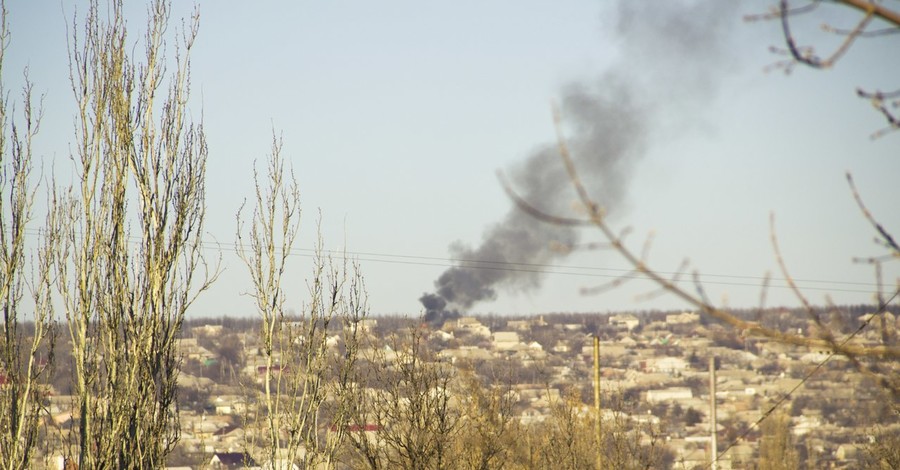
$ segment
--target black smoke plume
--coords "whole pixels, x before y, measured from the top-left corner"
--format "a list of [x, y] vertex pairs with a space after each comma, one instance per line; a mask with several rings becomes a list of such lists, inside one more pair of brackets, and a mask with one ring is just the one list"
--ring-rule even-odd
[[[624, 200], [633, 164], [644, 155], [661, 128], [680, 127], [715, 96], [717, 85], [729, 63], [729, 32], [739, 18], [734, 2], [644, 2], [620, 1], [611, 24], [620, 46], [620, 60], [594, 81], [570, 85], [563, 90], [560, 106], [566, 138], [578, 171], [596, 199], [608, 209], [615, 210]], [[503, 219], [487, 229], [479, 246], [471, 247], [457, 242], [450, 246], [451, 255], [460, 263], [446, 270], [435, 282], [435, 292], [423, 295], [420, 299], [426, 311], [426, 319], [435, 325], [457, 316], [478, 302], [496, 299], [498, 287], [527, 289], [539, 287], [541, 278], [535, 267], [565, 255], [563, 251], [549, 249], [554, 242], [568, 247], [578, 242], [579, 234], [575, 229], [542, 223], [513, 206]], [[549, 213], [568, 214], [575, 197], [554, 143], [538, 148], [522, 162], [508, 172], [514, 187], [528, 202]]]

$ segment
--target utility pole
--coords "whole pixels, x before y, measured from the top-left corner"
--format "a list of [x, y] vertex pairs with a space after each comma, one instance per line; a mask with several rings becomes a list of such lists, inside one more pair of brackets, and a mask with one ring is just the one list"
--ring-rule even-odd
[[716, 384], [715, 361], [715, 357], [709, 357], [710, 386], [710, 446], [711, 470], [717, 470], [717, 426], [716, 403]]
[[597, 470], [602, 470], [602, 464], [603, 460], [602, 456], [604, 449], [602, 437], [601, 408], [600, 377], [600, 340], [598, 335], [593, 335], [593, 351], [594, 373], [594, 402], [596, 414], [596, 435], [598, 447], [597, 450]]

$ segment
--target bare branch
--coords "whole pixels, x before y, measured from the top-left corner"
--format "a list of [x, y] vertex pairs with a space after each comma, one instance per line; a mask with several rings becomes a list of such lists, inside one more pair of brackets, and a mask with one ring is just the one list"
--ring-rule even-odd
[[[840, 28], [826, 24], [822, 26], [823, 31], [845, 37], [827, 58], [816, 55], [814, 47], [798, 45], [791, 28], [791, 19], [799, 15], [808, 15], [825, 3], [821, 0], [814, 0], [799, 7], [791, 7], [788, 0], [779, 0], [776, 7], [771, 11], [765, 13], [745, 16], [745, 21], [780, 20], [786, 50], [775, 48], [769, 48], [775, 53], [789, 56], [790, 60], [776, 62], [765, 69], [782, 69], [789, 74], [797, 63], [818, 69], [830, 68], [845, 55], [858, 38], [877, 38], [900, 33], [900, 12], [887, 7], [883, 3], [876, 0], [838, 0], [829, 3], [858, 10], [863, 13], [853, 28]], [[900, 118], [890, 110], [885, 101], [885, 95], [857, 90], [859, 96], [871, 100], [873, 107], [888, 121], [888, 126], [871, 134], [872, 139], [878, 138], [900, 128]], [[867, 29], [874, 19], [888, 24], [888, 27], [871, 30]]]
[[771, 8], [770, 11], [758, 14], [752, 14], [744, 15], [743, 19], [748, 22], [776, 20], [782, 18], [784, 15], [791, 16], [809, 13], [818, 8], [822, 2], [821, 0], [813, 0], [808, 3], [799, 7], [795, 7], [784, 9], [779, 6]]
[[874, 10], [871, 9], [867, 10], [865, 15], [857, 24], [844, 40], [828, 58], [824, 60], [813, 54], [811, 49], [805, 50], [798, 48], [790, 29], [788, 0], [780, 0], [779, 7], [781, 13], [780, 17], [783, 32], [786, 44], [793, 58], [799, 62], [814, 68], [830, 68], [846, 52], [859, 35], [867, 26], [874, 16]]
[[597, 286], [580, 289], [580, 294], [585, 295], [595, 295], [610, 291], [621, 286], [630, 281], [639, 277], [639, 271], [633, 270], [617, 277], [611, 281]]
[[[657, 298], [668, 293], [664, 288], [658, 288], [646, 293], [636, 296], [636, 301], [645, 301]], [[681, 276], [686, 273], [690, 264], [688, 259], [685, 258], [669, 280], [673, 284], [677, 284], [680, 280]]]
[[863, 37], [867, 38], [891, 35], [892, 34], [900, 34], [900, 28], [894, 27], [874, 30], [858, 31], [855, 29], [848, 29], [838, 28], [824, 23], [821, 30], [838, 35], [847, 35], [856, 34], [857, 37]]
[[891, 250], [893, 257], [900, 257], [900, 244], [897, 243], [892, 236], [874, 217], [865, 205], [859, 192], [853, 180], [851, 173], [847, 172], [846, 177], [853, 196], [864, 217], [873, 227], [886, 245]]
[[[638, 258], [612, 231], [608, 226], [598, 203], [590, 199], [579, 177], [559, 128], [559, 115], [553, 115], [557, 128], [560, 157], [569, 174], [571, 183], [579, 196], [584, 207], [588, 210], [591, 222], [600, 232], [603, 238], [632, 266], [632, 270], [626, 277], [615, 280], [608, 285], [600, 286], [596, 291], [602, 291], [625, 282], [631, 274], [640, 274], [657, 284], [663, 290], [671, 293], [703, 313], [745, 334], [765, 337], [778, 342], [815, 349], [827, 349], [850, 358], [863, 357], [875, 360], [892, 359], [900, 359], [900, 346], [887, 344], [872, 346], [845, 341], [838, 343], [828, 334], [821, 338], [803, 336], [767, 327], [757, 322], [743, 320], [731, 313], [713, 305], [706, 295], [699, 278], [699, 274], [694, 273], [694, 286], [697, 293], [693, 295], [676, 285], [677, 278], [667, 279], [660, 272], [653, 269], [646, 263], [646, 253]], [[773, 229], [772, 241], [780, 265], [789, 285], [808, 311], [813, 314], [813, 310], [807, 299], [801, 293], [788, 272], [779, 251]], [[551, 221], [556, 218], [548, 215], [540, 220]]]
[[537, 219], [552, 224], [567, 226], [581, 226], [590, 225], [590, 221], [555, 216], [542, 211], [526, 201], [514, 191], [505, 178], [502, 173], [498, 171], [497, 174], [503, 188], [506, 193], [520, 209]]
[[900, 27], [900, 12], [892, 10], [886, 7], [880, 2], [873, 0], [837, 0], [841, 3], [861, 11], [868, 15], [872, 15], [880, 19], [897, 27]]

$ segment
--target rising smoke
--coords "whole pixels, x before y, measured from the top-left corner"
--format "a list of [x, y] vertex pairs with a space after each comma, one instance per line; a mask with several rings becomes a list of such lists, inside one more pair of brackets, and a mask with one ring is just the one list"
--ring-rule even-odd
[[[567, 140], [578, 171], [596, 199], [609, 209], [623, 204], [633, 164], [644, 155], [661, 128], [675, 124], [680, 126], [712, 99], [730, 61], [729, 33], [738, 17], [735, 2], [636, 2], [620, 1], [610, 24], [620, 45], [620, 60], [595, 81], [573, 84], [563, 89], [560, 105]], [[513, 206], [503, 219], [487, 229], [481, 244], [475, 248], [456, 243], [449, 248], [453, 257], [463, 262], [443, 272], [435, 282], [435, 293], [425, 293], [420, 299], [426, 311], [424, 320], [436, 324], [458, 315], [478, 302], [496, 299], [498, 287], [538, 288], [542, 280], [534, 265], [546, 264], [564, 255], [562, 251], [550, 249], [552, 244], [574, 245], [580, 234], [572, 228], [542, 223]], [[513, 185], [525, 200], [548, 213], [566, 214], [575, 198], [555, 145], [549, 144], [536, 150], [508, 173]]]

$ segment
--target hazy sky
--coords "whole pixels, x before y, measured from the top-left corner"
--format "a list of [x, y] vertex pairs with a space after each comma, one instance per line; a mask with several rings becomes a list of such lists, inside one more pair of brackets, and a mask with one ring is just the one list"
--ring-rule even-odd
[[[606, 1], [382, 2], [200, 1], [201, 27], [193, 57], [191, 114], [204, 122], [209, 141], [207, 239], [221, 244], [224, 273], [215, 286], [198, 301], [190, 315], [252, 315], [246, 270], [232, 251], [237, 209], [252, 192], [253, 161], [266, 159], [273, 129], [284, 137], [284, 151], [300, 183], [303, 211], [302, 235], [289, 268], [288, 306], [298, 310], [307, 297], [305, 288], [319, 209], [326, 245], [360, 260], [373, 313], [421, 314], [418, 299], [453, 262], [450, 245], [479, 246], [485, 233], [506, 217], [511, 207], [494, 173], [521, 174], [523, 162], [555, 139], [550, 107], [583, 87], [611, 102], [629, 96], [635, 108], [602, 115], [610, 122], [640, 114], [632, 135], [618, 136], [627, 148], [627, 168], [613, 176], [589, 178], [586, 184], [599, 196], [615, 188], [615, 201], [608, 206], [613, 226], [633, 228], [629, 241], [639, 251], [648, 233], [655, 234], [649, 264], [664, 273], [676, 270], [684, 257], [700, 272], [711, 299], [749, 308], [759, 303], [761, 277], [767, 272], [780, 279], [769, 239], [769, 214], [774, 212], [780, 244], [791, 271], [813, 302], [869, 302], [875, 280], [871, 266], [851, 263], [854, 256], [881, 255], [872, 230], [856, 208], [843, 176], [851, 170], [871, 210], [889, 230], [900, 236], [900, 132], [871, 141], [869, 135], [885, 126], [882, 117], [855, 95], [855, 86], [900, 87], [897, 36], [859, 42], [834, 70], [764, 71], [781, 58], [768, 49], [782, 44], [777, 23], [744, 23], [742, 15], [766, 10], [766, 2], [740, 2], [734, 9], [695, 7], [689, 15], [633, 5], [620, 10]], [[37, 91], [45, 93], [45, 116], [38, 146], [43, 164], [64, 180], [71, 172], [68, 149], [73, 139], [73, 97], [68, 83], [66, 27], [77, 7], [71, 1], [9, 2], [11, 38], [3, 73], [15, 100], [23, 67], [28, 66]], [[638, 302], [653, 287], [642, 280], [597, 296], [580, 296], [579, 289], [609, 282], [627, 268], [612, 252], [577, 252], [567, 257], [542, 261], [540, 278], [499, 283], [496, 300], [475, 303], [472, 312], [504, 314], [683, 307], [670, 295]], [[768, 305], [796, 305], [796, 298], [776, 280], [768, 291]], [[129, 1], [131, 41], [142, 38], [143, 6]], [[839, 8], [836, 14], [814, 18], [848, 26], [853, 13]], [[177, 1], [172, 24], [191, 14], [188, 2]], [[589, 229], [580, 234], [583, 243], [600, 235]], [[583, 120], [566, 124], [572, 132], [589, 123]], [[894, 265], [886, 277], [895, 283], [899, 272]]]

